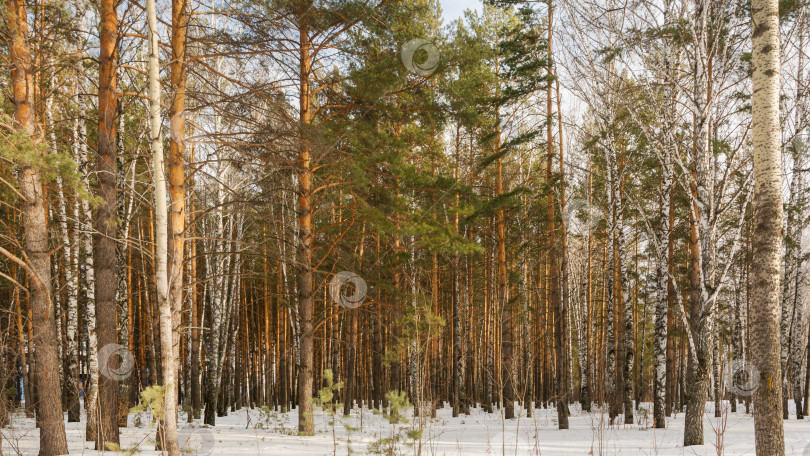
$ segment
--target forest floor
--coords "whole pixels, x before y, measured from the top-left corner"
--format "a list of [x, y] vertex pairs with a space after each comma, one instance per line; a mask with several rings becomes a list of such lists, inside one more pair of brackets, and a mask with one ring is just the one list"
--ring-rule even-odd
[[[704, 421], [705, 445], [683, 448], [682, 443], [684, 414], [667, 420], [668, 428], [664, 430], [651, 429], [651, 414], [645, 410], [637, 414], [637, 424], [608, 427], [606, 416], [598, 412], [582, 412], [578, 406], [571, 406], [570, 430], [558, 431], [554, 409], [537, 409], [532, 417], [503, 421], [498, 414], [489, 414], [474, 408], [471, 415], [452, 418], [450, 408], [438, 409], [436, 419], [424, 419], [420, 454], [425, 456], [476, 455], [717, 455], [754, 455], [753, 418], [741, 404], [736, 413], [726, 413], [723, 418], [715, 418], [710, 402]], [[297, 412], [282, 413], [244, 409], [219, 418], [214, 428], [203, 427], [197, 421], [193, 424], [181, 423], [180, 439], [186, 455], [214, 456], [237, 455], [275, 456], [376, 454], [419, 455], [418, 445], [409, 439], [408, 432], [414, 428], [412, 413], [407, 413], [408, 423], [393, 426], [378, 414], [356, 408], [350, 418], [338, 416], [333, 429], [330, 418], [320, 410], [315, 411], [316, 435], [312, 437], [296, 437]], [[38, 432], [32, 419], [25, 418], [23, 414], [14, 414], [11, 426], [3, 429], [2, 454], [36, 455], [38, 450]], [[125, 453], [106, 452], [106, 454], [154, 455], [154, 429], [143, 423], [145, 417], [130, 416], [130, 426], [121, 430], [123, 450], [136, 450]], [[810, 420], [796, 421], [791, 405], [791, 420], [785, 421], [786, 455], [810, 456]], [[84, 416], [81, 423], [68, 423], [67, 428], [70, 455], [94, 455], [93, 443], [84, 441]], [[650, 404], [642, 404], [642, 409], [648, 409]], [[392, 434], [397, 442], [391, 444]]]

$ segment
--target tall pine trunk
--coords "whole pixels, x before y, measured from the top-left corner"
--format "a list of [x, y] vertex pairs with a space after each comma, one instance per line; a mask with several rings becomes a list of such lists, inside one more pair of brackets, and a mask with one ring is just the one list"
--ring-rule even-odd
[[170, 122], [169, 189], [170, 203], [169, 221], [170, 227], [168, 280], [170, 309], [172, 313], [173, 339], [173, 358], [180, 361], [180, 321], [183, 305], [185, 231], [186, 227], [186, 210], [187, 206], [185, 182], [185, 108], [186, 86], [186, 36], [189, 19], [187, 11], [186, 0], [172, 0], [171, 47], [172, 51], [171, 68], [171, 100], [169, 112]]
[[[102, 0], [100, 4], [100, 29], [98, 127], [97, 161], [96, 165], [98, 186], [96, 192], [102, 201], [97, 210], [94, 230], [95, 304], [98, 344], [100, 348], [118, 344], [115, 292], [117, 285], [116, 272], [117, 266], [116, 225], [117, 204], [116, 185], [116, 156], [117, 150], [116, 135], [117, 97], [116, 76], [118, 19], [115, 0]], [[120, 444], [118, 424], [118, 380], [110, 375], [100, 375], [98, 380], [96, 449], [104, 449], [108, 443]], [[116, 355], [98, 362], [107, 366], [106, 371], [118, 368]]]
[[[452, 397], [453, 417], [458, 417], [464, 406], [465, 398], [463, 345], [462, 334], [462, 320], [460, 299], [459, 252], [455, 251], [452, 256], [452, 320], [452, 338], [453, 342], [452, 351]], [[457, 123], [455, 135], [455, 180], [459, 182], [460, 170], [461, 138], [460, 125]], [[459, 235], [459, 215], [457, 210], [454, 215], [454, 234]], [[455, 192], [455, 207], [458, 208], [460, 203], [460, 194]]]
[[[555, 238], [555, 231], [556, 211], [554, 193], [552, 189], [554, 148], [553, 137], [553, 108], [552, 85], [548, 84], [546, 95], [546, 142], [547, 146], [546, 177], [549, 186], [547, 219], [548, 227], [548, 250], [550, 277], [550, 300], [554, 317], [555, 375], [554, 379], [558, 425], [558, 429], [568, 429], [568, 393], [569, 389], [568, 380], [568, 337], [567, 319], [561, 287], [560, 267], [558, 257], [558, 248]], [[548, 0], [548, 49], [551, 54], [553, 31], [553, 7], [552, 0]], [[553, 77], [553, 71], [551, 55], [549, 55], [547, 73], [549, 77]]]
[[[496, 236], [497, 246], [497, 293], [498, 309], [500, 313], [501, 355], [500, 383], [501, 389], [500, 401], [504, 411], [504, 418], [509, 419], [514, 418], [514, 396], [513, 348], [511, 326], [511, 312], [508, 306], [507, 262], [506, 249], [506, 231], [504, 210], [500, 207], [497, 212]], [[502, 159], [498, 158], [496, 164], [496, 191], [498, 196], [502, 195], [504, 191], [502, 169]], [[496, 153], [500, 153], [500, 131], [497, 137]]]
[[[30, 287], [30, 306], [33, 322], [36, 363], [37, 415], [40, 432], [40, 456], [62, 455], [68, 453], [62, 410], [62, 395], [58, 374], [58, 344], [51, 286], [51, 265], [48, 241], [48, 225], [43, 181], [39, 171], [26, 163], [21, 163], [18, 174], [21, 199], [21, 210]], [[6, 13], [8, 32], [9, 62], [11, 66], [15, 126], [23, 131], [35, 145], [43, 141], [41, 128], [37, 124], [34, 109], [33, 69], [28, 41], [29, 33], [25, 3], [21, 0], [9, 0]]]
[[312, 46], [309, 40], [308, 11], [303, 11], [299, 18], [299, 91], [299, 151], [297, 172], [298, 182], [298, 255], [297, 261], [298, 277], [298, 307], [300, 322], [300, 353], [298, 375], [298, 398], [299, 434], [304, 435], [314, 435], [314, 422], [312, 406], [313, 380], [313, 354], [314, 342], [313, 338], [314, 282], [312, 263], [313, 234], [312, 229], [312, 174], [310, 160], [311, 146], [307, 137], [310, 133], [312, 103], [310, 89]]

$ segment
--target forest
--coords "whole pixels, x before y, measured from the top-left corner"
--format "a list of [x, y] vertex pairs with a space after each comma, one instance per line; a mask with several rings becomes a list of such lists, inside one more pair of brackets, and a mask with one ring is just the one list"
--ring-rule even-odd
[[810, 1], [795, 0], [3, 0], [0, 37], [0, 455], [124, 454], [129, 455], [469, 454], [558, 455], [810, 455], [810, 316], [808, 208], [810, 121], [807, 62]]

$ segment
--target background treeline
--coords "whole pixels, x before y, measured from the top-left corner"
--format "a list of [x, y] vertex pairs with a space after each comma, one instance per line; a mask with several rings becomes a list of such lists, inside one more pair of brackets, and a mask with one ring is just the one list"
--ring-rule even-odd
[[[142, 389], [164, 383], [167, 366], [176, 370], [173, 396], [189, 417], [210, 423], [240, 407], [298, 408], [300, 433], [313, 434], [312, 397], [328, 368], [345, 384], [338, 397], [347, 414], [353, 404], [381, 408], [388, 390], [405, 390], [420, 415], [449, 404], [456, 415], [478, 406], [511, 418], [534, 407], [556, 407], [559, 428], [567, 428], [569, 407], [609, 407], [610, 418], [633, 424], [639, 402], [654, 402], [654, 426], [665, 427], [665, 416], [686, 409], [685, 445], [703, 444], [703, 412], [706, 401], [750, 404], [750, 392], [736, 377], [750, 372], [751, 318], [754, 234], [751, 114], [751, 35], [749, 2], [732, 0], [490, 2], [446, 25], [436, 0], [367, 0], [157, 1], [155, 36], [148, 31], [148, 1], [8, 0], [2, 22], [2, 133], [0, 169], [0, 318], [5, 414], [25, 396], [25, 412], [39, 419], [43, 455], [66, 453], [61, 411], [77, 422], [86, 407], [87, 439], [114, 443]], [[800, 418], [808, 413], [808, 324], [805, 275], [807, 96], [806, 88], [807, 4], [801, 0], [780, 2], [782, 73], [781, 109], [785, 207], [780, 337], [785, 419], [791, 399]], [[334, 273], [354, 271], [369, 285], [365, 302], [355, 310], [337, 305], [328, 287]], [[165, 147], [168, 214], [156, 204], [155, 142]], [[149, 36], [157, 37], [160, 72], [149, 71]], [[131, 352], [132, 372], [119, 372], [127, 364], [114, 344]], [[157, 133], [148, 122], [158, 113]]]

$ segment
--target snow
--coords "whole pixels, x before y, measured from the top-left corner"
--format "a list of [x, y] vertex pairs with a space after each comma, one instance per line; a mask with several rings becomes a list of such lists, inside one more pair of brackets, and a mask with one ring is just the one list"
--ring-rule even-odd
[[[642, 424], [607, 426], [607, 416], [598, 411], [582, 412], [576, 404], [571, 406], [570, 430], [556, 430], [556, 412], [552, 409], [537, 409], [531, 419], [522, 410], [519, 419], [503, 421], [498, 414], [488, 414], [480, 409], [473, 409], [470, 416], [452, 417], [450, 407], [439, 409], [435, 419], [425, 418], [421, 444], [421, 455], [598, 455], [754, 455], [753, 417], [740, 404], [737, 413], [726, 413], [723, 418], [714, 418], [713, 404], [708, 404], [704, 422], [705, 445], [683, 448], [682, 443], [684, 414], [667, 420], [668, 429], [651, 429], [650, 403], [645, 403], [635, 417]], [[181, 413], [181, 447], [185, 448], [184, 454], [205, 456], [246, 455], [278, 456], [371, 454], [370, 443], [392, 435], [392, 425], [368, 409], [355, 408], [349, 418], [338, 415], [334, 428], [337, 443], [335, 448], [329, 417], [320, 410], [315, 411], [316, 435], [312, 437], [296, 437], [297, 410], [285, 413], [243, 409], [218, 418], [216, 427], [208, 428], [197, 422], [189, 426], [185, 413]], [[2, 430], [4, 454], [37, 455], [39, 433], [32, 420], [16, 412], [10, 425]], [[140, 456], [161, 454], [154, 450], [154, 428], [148, 427], [148, 417], [130, 415], [130, 426], [121, 429], [123, 450], [138, 448]], [[792, 414], [791, 419], [785, 422], [786, 455], [810, 456], [810, 420], [797, 421]], [[67, 423], [70, 455], [94, 455], [93, 442], [84, 442], [84, 416], [82, 423]], [[408, 412], [409, 423], [396, 426], [402, 438], [393, 454], [418, 455], [418, 444], [413, 446], [404, 433], [413, 427], [412, 413]]]

